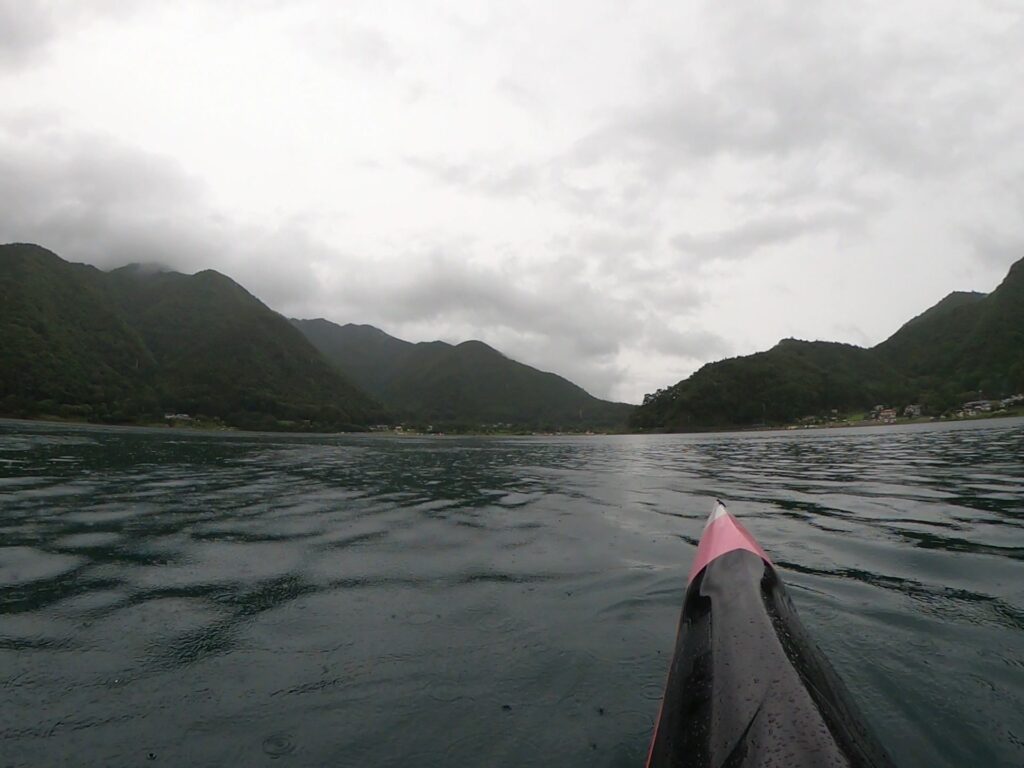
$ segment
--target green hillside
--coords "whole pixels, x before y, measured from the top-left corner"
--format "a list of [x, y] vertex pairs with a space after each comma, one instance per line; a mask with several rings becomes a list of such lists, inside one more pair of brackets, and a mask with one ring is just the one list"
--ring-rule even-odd
[[990, 294], [954, 293], [934, 307], [906, 324], [891, 337], [871, 351], [900, 370], [907, 377], [907, 389], [934, 412], [940, 412], [967, 399], [1005, 395], [1024, 391], [1024, 259], [1013, 265], [1001, 285]]
[[157, 364], [140, 336], [113, 304], [104, 273], [92, 267], [65, 262], [54, 254], [36, 245], [0, 245], [0, 413], [11, 415], [45, 414], [119, 421], [155, 397], [150, 383]]
[[499, 424], [552, 429], [614, 428], [623, 427], [633, 406], [599, 400], [560, 376], [541, 371], [508, 358], [479, 340], [454, 345], [437, 341], [414, 344], [394, 338], [371, 326], [355, 325], [340, 326], [321, 319], [292, 321], [327, 358], [333, 361], [346, 376], [377, 397], [404, 419], [438, 425], [474, 426]]
[[897, 366], [911, 378], [925, 378], [938, 375], [950, 375], [959, 363], [956, 353], [966, 345], [978, 318], [980, 303], [986, 300], [986, 294], [954, 292], [925, 312], [909, 321], [888, 339], [874, 349], [880, 357]]
[[192, 414], [247, 428], [331, 429], [356, 427], [384, 419], [383, 409], [341, 376], [291, 324], [228, 278], [213, 271], [187, 275], [133, 266], [106, 273], [84, 265], [71, 264], [37, 246], [14, 244], [0, 247], [0, 412], [10, 415], [61, 415], [116, 422], [153, 421], [168, 412]]
[[1024, 391], [1024, 259], [1013, 266], [1004, 282], [991, 294], [955, 292], [903, 326], [891, 338], [871, 349], [836, 343], [784, 340], [769, 351], [707, 364], [689, 378], [647, 397], [631, 418], [631, 426], [644, 429], [688, 430], [791, 423], [804, 417], [871, 408], [877, 404], [902, 405], [919, 402], [931, 414], [939, 414], [967, 400], [1005, 396]]
[[1024, 259], [1014, 264], [1001, 284], [983, 301], [978, 303], [975, 316], [971, 318], [969, 335], [951, 357], [958, 361], [955, 367], [957, 382], [966, 390], [976, 390], [993, 394], [1024, 391]]
[[761, 424], [784, 424], [814, 414], [828, 413], [833, 409], [843, 411], [885, 401], [900, 388], [902, 377], [868, 350], [851, 345], [828, 342], [811, 342], [787, 339], [765, 352], [706, 364], [688, 379], [648, 397], [633, 416], [632, 424], [639, 428], [704, 429]]
[[599, 400], [564, 378], [515, 362], [480, 341], [408, 343], [367, 325], [337, 325], [324, 320], [287, 321], [226, 276], [210, 271], [189, 275], [134, 265], [108, 272], [65, 261], [39, 245], [0, 245], [0, 415], [67, 417], [114, 423], [150, 423], [171, 411], [251, 429], [351, 429], [394, 419], [442, 428], [618, 429], [627, 423], [640, 429], [692, 430], [778, 424], [886, 405], [923, 404], [926, 413], [939, 414], [968, 400], [999, 397], [1024, 391], [1024, 260], [1017, 262], [992, 294], [956, 292], [907, 323], [886, 341], [871, 349], [836, 343], [787, 339], [765, 352], [708, 364], [684, 381], [648, 396], [640, 408]]
[[348, 324], [341, 326], [323, 319], [308, 320], [291, 320], [292, 324], [329, 360], [338, 366], [346, 377], [367, 393], [373, 393], [382, 400], [395, 370], [413, 351], [417, 345], [393, 337], [371, 325]]

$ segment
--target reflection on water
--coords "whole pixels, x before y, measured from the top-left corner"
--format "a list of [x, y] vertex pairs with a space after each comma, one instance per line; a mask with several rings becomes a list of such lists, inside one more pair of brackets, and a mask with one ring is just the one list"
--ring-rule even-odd
[[182, 764], [624, 766], [641, 765], [669, 660], [687, 568], [712, 498], [722, 497], [756, 534], [782, 570], [805, 621], [901, 765], [1021, 766], [1024, 757], [1024, 422], [1004, 422], [776, 434], [518, 439], [458, 439], [200, 434], [0, 422], [0, 741], [4, 766]]

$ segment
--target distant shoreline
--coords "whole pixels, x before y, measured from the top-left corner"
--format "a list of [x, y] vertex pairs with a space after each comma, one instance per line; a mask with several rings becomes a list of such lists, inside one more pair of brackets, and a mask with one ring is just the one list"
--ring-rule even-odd
[[205, 422], [192, 425], [180, 424], [169, 424], [161, 422], [151, 422], [109, 423], [62, 417], [53, 415], [44, 415], [37, 417], [25, 417], [0, 414], [0, 422], [16, 422], [99, 427], [109, 428], [148, 429], [176, 429], [200, 432], [243, 432], [247, 431], [235, 427], [213, 424]]
[[205, 421], [191, 424], [155, 422], [125, 423], [113, 424], [52, 416], [22, 417], [0, 415], [0, 422], [14, 422], [63, 426], [87, 426], [116, 429], [177, 430], [209, 434], [327, 435], [361, 435], [379, 437], [574, 437], [622, 435], [713, 434], [773, 432], [779, 433], [838, 429], [955, 423], [1018, 418], [1024, 417], [1024, 408], [1016, 408], [1008, 411], [961, 417], [927, 417], [884, 422], [875, 420], [839, 421], [820, 424], [802, 424], [717, 427], [713, 428], [676, 431], [660, 429], [638, 430], [533, 431], [523, 430], [496, 431], [490, 430], [440, 431], [423, 431], [407, 429], [342, 431], [327, 432], [304, 430], [250, 430]]
[[793, 424], [721, 427], [680, 431], [661, 429], [653, 429], [630, 432], [626, 434], [701, 434], [747, 432], [794, 432], [814, 430], [899, 426], [922, 424], [940, 424], [1024, 417], [1024, 408], [1015, 408], [1005, 411], [960, 417], [954, 416], [944, 418], [938, 417], [900, 418], [892, 422], [867, 419], [852, 421], [838, 421], [819, 424]]
[[25, 417], [0, 414], [0, 421], [61, 425], [89, 426], [114, 428], [166, 430], [170, 429], [203, 433], [263, 434], [298, 435], [352, 435], [413, 437], [476, 436], [514, 437], [547, 436], [586, 436], [628, 434], [643, 434], [635, 431], [613, 430], [578, 430], [546, 431], [525, 429], [504, 431], [488, 429], [470, 430], [420, 430], [415, 428], [342, 430], [336, 431], [296, 430], [251, 430], [204, 420], [189, 422], [177, 421], [173, 423], [153, 422], [108, 423], [49, 415], [34, 417]]

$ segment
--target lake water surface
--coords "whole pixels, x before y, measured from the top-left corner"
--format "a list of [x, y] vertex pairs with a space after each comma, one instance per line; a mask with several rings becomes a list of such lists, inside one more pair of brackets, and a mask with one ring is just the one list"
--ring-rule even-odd
[[1024, 766], [1024, 420], [978, 423], [730, 435], [499, 439], [205, 434], [173, 430], [112, 429], [0, 421], [0, 766], [596, 766], [641, 766], [664, 682], [689, 565], [712, 499], [720, 496], [756, 535], [781, 571], [801, 616], [900, 766]]

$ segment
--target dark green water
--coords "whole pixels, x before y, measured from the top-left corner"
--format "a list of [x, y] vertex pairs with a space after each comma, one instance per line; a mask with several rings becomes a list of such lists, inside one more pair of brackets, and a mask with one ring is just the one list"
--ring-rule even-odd
[[725, 498], [774, 558], [806, 623], [901, 766], [1024, 766], [1024, 421], [972, 424], [772, 434], [518, 439], [230, 436], [0, 422], [0, 765], [615, 766], [641, 766], [665, 677], [688, 567], [712, 497]]

